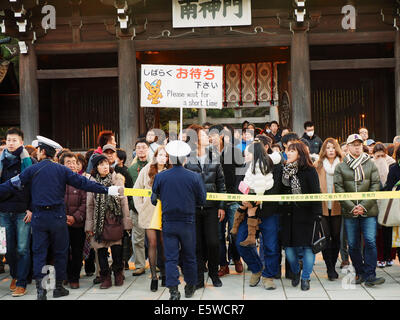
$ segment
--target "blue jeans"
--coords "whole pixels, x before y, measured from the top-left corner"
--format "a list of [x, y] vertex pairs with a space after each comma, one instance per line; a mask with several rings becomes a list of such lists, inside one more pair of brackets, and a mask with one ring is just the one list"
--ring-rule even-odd
[[[357, 218], [344, 218], [344, 223], [349, 245], [349, 253], [357, 275], [361, 275], [364, 280], [373, 279], [376, 277], [377, 250], [376, 244], [377, 224], [377, 217], [359, 217]], [[363, 236], [365, 245], [364, 250], [364, 258], [362, 257], [361, 248], [361, 241], [360, 243], [361, 233]]]
[[[226, 231], [226, 226], [228, 222], [228, 235], [233, 227], [234, 217], [235, 213], [239, 207], [239, 203], [234, 203], [227, 206], [225, 212], [225, 217], [223, 221], [219, 223], [219, 240], [220, 244], [219, 246], [220, 250], [220, 254], [219, 265], [221, 266], [225, 266], [229, 264], [229, 256], [227, 260], [226, 237], [225, 239]], [[240, 260], [240, 256], [234, 243], [231, 243], [231, 237], [229, 237], [229, 249], [228, 251], [234, 261]]]
[[27, 283], [27, 279], [30, 269], [31, 258], [30, 257], [30, 246], [31, 228], [30, 223], [25, 223], [24, 220], [26, 213], [0, 213], [0, 226], [5, 227], [6, 229], [6, 235], [7, 249], [6, 258], [10, 268], [10, 274], [13, 279], [17, 279], [16, 286], [26, 288]]
[[240, 224], [237, 236], [236, 243], [239, 253], [243, 258], [252, 273], [259, 273], [262, 269], [262, 276], [268, 278], [272, 278], [278, 273], [279, 265], [279, 247], [278, 242], [279, 220], [279, 215], [273, 215], [266, 218], [261, 218], [261, 224], [258, 226], [262, 235], [262, 241], [264, 265], [255, 247], [244, 247], [240, 246], [240, 242], [244, 241], [247, 237], [248, 233], [247, 219]]
[[299, 260], [301, 259], [303, 262], [303, 269], [301, 279], [305, 280], [309, 280], [312, 272], [315, 259], [315, 255], [312, 251], [311, 247], [286, 247], [285, 250], [286, 257], [290, 265], [291, 270], [294, 274], [298, 274], [300, 270]]

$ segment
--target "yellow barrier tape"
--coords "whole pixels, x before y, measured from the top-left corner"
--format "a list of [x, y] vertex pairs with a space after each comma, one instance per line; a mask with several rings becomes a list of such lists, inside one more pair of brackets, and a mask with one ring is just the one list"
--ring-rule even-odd
[[[277, 202], [308, 201], [333, 201], [356, 200], [366, 200], [389, 199], [400, 198], [400, 192], [396, 191], [378, 191], [376, 192], [360, 192], [338, 193], [328, 193], [306, 194], [291, 194], [283, 195], [285, 194], [273, 195], [250, 195], [238, 194], [216, 193], [207, 193], [207, 200], [218, 201], [254, 201]], [[125, 188], [124, 195], [129, 196], [150, 197], [152, 192], [150, 189], [137, 189]]]

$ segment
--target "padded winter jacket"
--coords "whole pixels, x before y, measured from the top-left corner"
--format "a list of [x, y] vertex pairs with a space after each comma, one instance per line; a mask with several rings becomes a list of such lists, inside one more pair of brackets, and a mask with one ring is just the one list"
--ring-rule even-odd
[[[345, 161], [336, 166], [334, 174], [334, 184], [336, 193], [353, 192], [372, 192], [380, 190], [380, 179], [378, 170], [373, 161], [369, 158], [362, 166], [365, 177], [363, 181], [355, 182], [355, 171], [350, 168]], [[364, 199], [366, 200], [348, 200], [340, 201], [342, 213], [342, 215], [347, 218], [353, 218], [355, 216], [351, 213], [355, 206], [360, 205], [365, 208], [366, 212], [364, 213], [369, 217], [373, 217], [378, 215], [378, 208], [376, 200]]]

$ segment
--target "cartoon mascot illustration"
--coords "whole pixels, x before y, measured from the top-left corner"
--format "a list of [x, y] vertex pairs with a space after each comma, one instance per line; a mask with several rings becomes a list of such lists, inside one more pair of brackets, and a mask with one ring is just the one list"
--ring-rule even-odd
[[150, 83], [146, 81], [145, 83], [145, 87], [149, 90], [149, 94], [147, 99], [152, 101], [151, 104], [158, 104], [161, 102], [158, 100], [164, 97], [160, 91], [161, 84], [161, 80], [154, 80], [150, 85]]

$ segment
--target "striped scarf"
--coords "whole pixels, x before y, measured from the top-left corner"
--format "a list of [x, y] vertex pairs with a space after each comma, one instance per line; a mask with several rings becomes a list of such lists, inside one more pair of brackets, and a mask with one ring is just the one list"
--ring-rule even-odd
[[355, 172], [355, 181], [363, 181], [365, 177], [364, 170], [363, 172], [362, 164], [363, 164], [370, 159], [369, 155], [365, 153], [363, 153], [356, 159], [350, 154], [346, 155], [345, 159], [344, 160], [349, 167]]
[[11, 153], [6, 149], [5, 148], [0, 157], [0, 176], [1, 178], [3, 167], [3, 162], [6, 158], [9, 161], [15, 160], [18, 156], [20, 157], [21, 165], [21, 172], [27, 168], [32, 165], [32, 161], [26, 149], [22, 146], [15, 151]]

